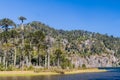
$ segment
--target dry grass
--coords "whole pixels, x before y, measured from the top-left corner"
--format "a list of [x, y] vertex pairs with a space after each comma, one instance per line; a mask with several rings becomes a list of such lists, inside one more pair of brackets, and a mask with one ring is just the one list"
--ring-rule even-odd
[[52, 72], [41, 72], [37, 73], [33, 71], [0, 71], [0, 76], [31, 76], [44, 75], [56, 75], [60, 73]]
[[60, 71], [56, 72], [58, 71], [52, 72], [39, 72], [37, 73], [33, 71], [0, 71], [0, 76], [32, 76], [45, 75], [53, 75], [66, 74], [72, 74], [83, 73], [96, 72], [104, 72], [107, 70], [100, 70], [96, 68], [94, 69], [88, 69], [74, 70], [62, 70], [62, 73], [61, 71], [59, 72]]
[[64, 73], [67, 74], [75, 74], [80, 73], [84, 73], [97, 72], [106, 72], [106, 70], [100, 70], [96, 68], [92, 68], [94, 69], [87, 69], [75, 70], [67, 72]]

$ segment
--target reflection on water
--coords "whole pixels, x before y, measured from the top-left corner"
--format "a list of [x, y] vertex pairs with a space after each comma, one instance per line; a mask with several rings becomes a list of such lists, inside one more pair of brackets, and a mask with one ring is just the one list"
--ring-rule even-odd
[[97, 69], [104, 69], [110, 72], [120, 72], [120, 67], [100, 67]]
[[27, 77], [0, 77], [0, 80], [120, 80], [120, 72], [106, 72], [102, 73], [103, 72], [99, 73], [87, 73], [81, 74], [67, 75], [63, 75], [49, 76], [41, 76]]

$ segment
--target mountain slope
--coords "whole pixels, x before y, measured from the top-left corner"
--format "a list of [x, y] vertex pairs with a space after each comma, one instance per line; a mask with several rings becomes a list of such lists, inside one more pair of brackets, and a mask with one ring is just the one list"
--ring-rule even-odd
[[[42, 66], [46, 66], [46, 59], [50, 58], [50, 64], [51, 66], [55, 66], [59, 63], [62, 65], [69, 63], [73, 65], [75, 66], [73, 67], [81, 67], [84, 65], [87, 67], [102, 67], [119, 66], [120, 64], [120, 42], [120, 38], [109, 36], [106, 33], [105, 35], [97, 33], [80, 30], [64, 31], [66, 30], [57, 30], [46, 25], [42, 23], [37, 21], [33, 21], [33, 22], [26, 24], [24, 24], [24, 33], [22, 29], [20, 24], [16, 29], [11, 29], [8, 35], [10, 34], [11, 35], [7, 37], [9, 44], [7, 44], [7, 48], [3, 43], [3, 36], [4, 32], [1, 31], [0, 37], [1, 41], [0, 40], [1, 47], [0, 51], [1, 55], [3, 57], [6, 50], [9, 54], [7, 54], [8, 59], [9, 58], [8, 62], [12, 63], [12, 62], [14, 55], [18, 56], [16, 58], [16, 60], [19, 62], [16, 64], [20, 64], [21, 57], [23, 57], [23, 61], [28, 64], [34, 64], [30, 62], [34, 62], [34, 63]], [[44, 42], [41, 38], [41, 36], [44, 37], [44, 36], [38, 33], [36, 33], [36, 31], [40, 31], [41, 33], [45, 34], [45, 40]], [[59, 48], [62, 52], [62, 54], [60, 54], [56, 55], [56, 50], [58, 50]], [[34, 34], [41, 35], [39, 37]], [[62, 62], [59, 62], [59, 57]], [[8, 57], [11, 55], [13, 55], [13, 57]], [[63, 62], [67, 62], [63, 64], [62, 64]], [[24, 53], [21, 52], [24, 51]], [[13, 34], [14, 31], [14, 36]], [[23, 37], [24, 34], [24, 39]], [[41, 40], [36, 40], [39, 39]], [[19, 56], [22, 55], [24, 56]], [[4, 50], [3, 48], [4, 46]], [[15, 53], [16, 50], [16, 54]], [[46, 56], [47, 54], [47, 58]]]
[[55, 44], [56, 45], [58, 45], [57, 39], [58, 40], [59, 38], [60, 42], [60, 47], [64, 53], [70, 57], [71, 55], [73, 59], [74, 60], [71, 60], [73, 64], [75, 64], [77, 66], [82, 66], [82, 64], [86, 64], [89, 67], [95, 67], [99, 66], [96, 64], [100, 64], [99, 67], [102, 66], [118, 66], [119, 64], [120, 48], [120, 38], [115, 37], [111, 36], [108, 36], [106, 33], [105, 35], [97, 33], [91, 32], [80, 30], [65, 31], [63, 30], [56, 30], [53, 28], [48, 27], [50, 26], [46, 26], [46, 25], [39, 22], [33, 22], [31, 23], [30, 23], [32, 28], [36, 30], [36, 29], [39, 30], [43, 31], [46, 35], [47, 36], [49, 35], [51, 37], [51, 41], [53, 44], [52, 48], [56, 48]]

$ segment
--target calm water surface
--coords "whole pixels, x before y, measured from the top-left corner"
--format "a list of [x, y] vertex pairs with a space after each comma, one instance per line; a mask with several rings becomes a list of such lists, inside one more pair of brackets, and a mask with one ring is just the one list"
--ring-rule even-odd
[[98, 73], [88, 73], [80, 74], [68, 75], [64, 75], [50, 76], [41, 76], [27, 77], [0, 77], [0, 80], [120, 80], [120, 71], [115, 71], [117, 70], [113, 71], [106, 72], [102, 73], [104, 72]]

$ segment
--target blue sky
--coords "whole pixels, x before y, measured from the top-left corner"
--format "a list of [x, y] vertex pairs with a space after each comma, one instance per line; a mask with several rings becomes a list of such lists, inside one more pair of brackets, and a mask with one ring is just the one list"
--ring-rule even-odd
[[26, 20], [25, 23], [33, 21], [40, 21], [56, 29], [73, 30], [77, 29], [90, 31], [93, 32], [98, 32], [103, 34], [107, 33], [108, 35], [112, 35], [120, 37], [120, 0], [0, 0], [0, 19], [7, 17], [13, 20], [17, 23], [20, 23], [18, 19], [19, 16], [24, 16], [27, 18], [27, 22]]

